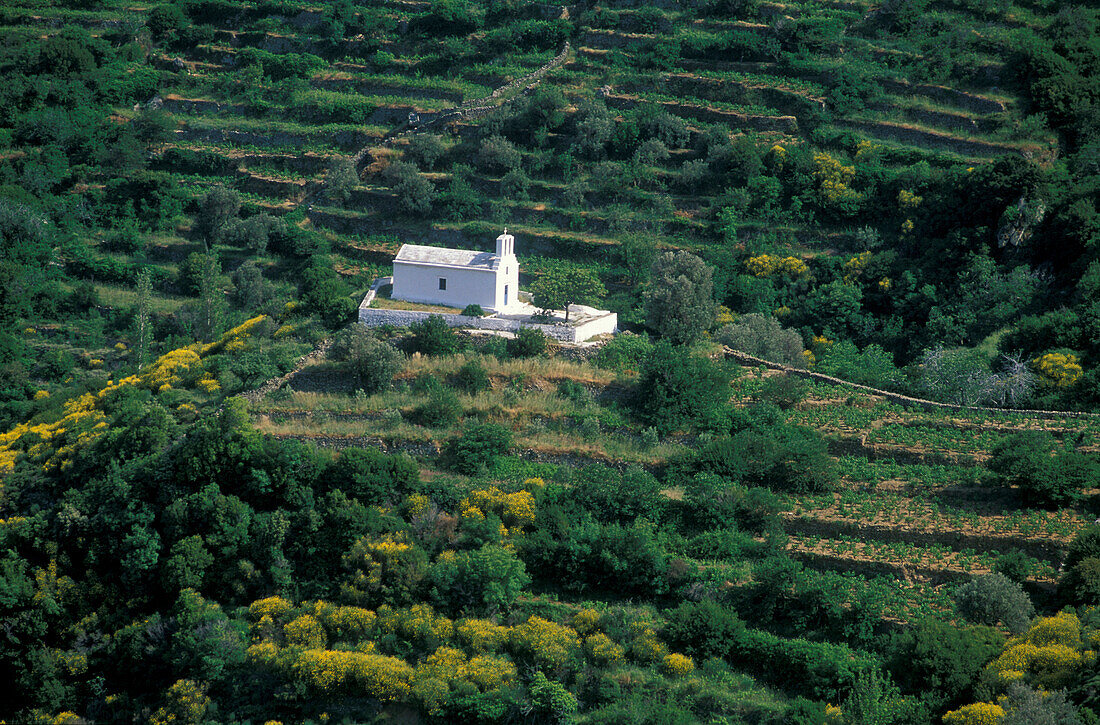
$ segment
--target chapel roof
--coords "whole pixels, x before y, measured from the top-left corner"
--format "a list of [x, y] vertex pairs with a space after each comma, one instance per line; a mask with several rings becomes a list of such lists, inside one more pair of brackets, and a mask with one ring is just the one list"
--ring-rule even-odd
[[500, 258], [493, 253], [484, 251], [454, 249], [408, 244], [403, 244], [393, 261], [438, 266], [495, 270], [499, 266]]

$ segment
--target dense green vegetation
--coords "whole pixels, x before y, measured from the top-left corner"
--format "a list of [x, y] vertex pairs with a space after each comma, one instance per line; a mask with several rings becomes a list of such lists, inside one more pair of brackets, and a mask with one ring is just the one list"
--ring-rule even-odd
[[[9, 684], [0, 717], [9, 722], [325, 722], [993, 724], [1098, 722], [1096, 644], [1100, 637], [1099, 419], [1005, 411], [908, 410], [864, 391], [733, 364], [720, 346], [871, 386], [963, 405], [1093, 411], [1100, 396], [1098, 148], [1100, 144], [1100, 13], [1086, 3], [819, 0], [553, 6], [513, 0], [386, 0], [379, 3], [203, 0], [145, 5], [33, 1], [3, 7], [0, 106], [0, 677]], [[505, 223], [517, 235], [523, 286], [543, 309], [594, 303], [612, 308], [629, 331], [588, 352], [565, 350], [531, 328], [508, 340], [458, 334], [435, 316], [404, 330], [349, 325], [363, 294], [403, 241], [483, 248]]]

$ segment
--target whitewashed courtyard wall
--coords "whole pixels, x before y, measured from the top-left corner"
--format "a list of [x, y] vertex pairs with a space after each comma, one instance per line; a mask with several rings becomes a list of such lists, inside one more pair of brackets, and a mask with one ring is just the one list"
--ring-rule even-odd
[[358, 321], [368, 327], [386, 325], [405, 326], [422, 321], [435, 314], [451, 327], [465, 327], [495, 331], [514, 332], [524, 327], [538, 329], [551, 338], [562, 342], [573, 343], [582, 342], [598, 335], [617, 332], [617, 314], [609, 312], [578, 325], [552, 324], [534, 324], [521, 320], [498, 317], [476, 317], [457, 314], [441, 314], [419, 311], [373, 308], [369, 306], [376, 294], [373, 288], [365, 298], [359, 309]]

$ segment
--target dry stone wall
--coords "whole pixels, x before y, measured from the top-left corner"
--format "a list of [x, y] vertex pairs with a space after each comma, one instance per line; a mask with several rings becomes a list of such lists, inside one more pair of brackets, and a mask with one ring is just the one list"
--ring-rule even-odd
[[1046, 419], [1063, 418], [1096, 417], [1100, 415], [1096, 413], [1075, 411], [1057, 411], [1026, 409], [1012, 409], [957, 405], [916, 398], [888, 391], [854, 383], [830, 376], [765, 360], [730, 348], [723, 348], [724, 356], [743, 365], [754, 367], [763, 367], [784, 372], [799, 377], [829, 384], [843, 386], [880, 396], [892, 402], [905, 406], [916, 407], [931, 410], [951, 410], [977, 412], [1011, 413]]

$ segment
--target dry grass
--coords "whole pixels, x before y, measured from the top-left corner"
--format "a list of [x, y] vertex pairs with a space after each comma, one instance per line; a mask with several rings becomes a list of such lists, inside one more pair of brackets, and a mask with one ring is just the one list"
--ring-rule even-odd
[[528, 386], [538, 381], [554, 381], [571, 380], [579, 383], [602, 386], [609, 385], [617, 379], [617, 374], [588, 364], [557, 358], [547, 358], [541, 357], [500, 361], [492, 356], [458, 354], [446, 357], [431, 357], [415, 354], [408, 359], [400, 378], [413, 378], [425, 372], [433, 375], [446, 376], [456, 371], [470, 360], [479, 360], [491, 377], [514, 379], [522, 377]]
[[430, 313], [449, 314], [460, 314], [461, 310], [457, 308], [439, 305], [425, 304], [392, 299], [380, 296], [376, 296], [370, 305], [372, 308], [430, 312]]

